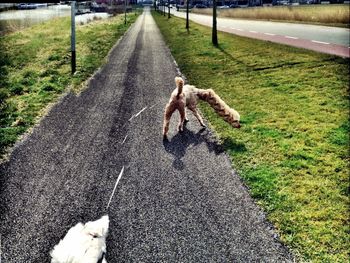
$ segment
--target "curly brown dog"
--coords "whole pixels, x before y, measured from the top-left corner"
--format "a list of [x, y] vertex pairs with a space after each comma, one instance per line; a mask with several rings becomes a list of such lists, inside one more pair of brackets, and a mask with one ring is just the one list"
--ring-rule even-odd
[[185, 107], [191, 110], [202, 126], [206, 127], [197, 109], [198, 98], [208, 102], [220, 116], [224, 118], [225, 121], [229, 123], [235, 128], [240, 128], [240, 116], [238, 112], [231, 108], [211, 89], [199, 89], [192, 85], [184, 85], [184, 80], [180, 77], [175, 77], [176, 88], [172, 93], [169, 101], [165, 108], [164, 115], [163, 130], [163, 134], [164, 138], [166, 138], [169, 128], [170, 119], [175, 110], [178, 110], [180, 114], [180, 122], [177, 129], [181, 132], [183, 129], [184, 122], [189, 120], [186, 117]]

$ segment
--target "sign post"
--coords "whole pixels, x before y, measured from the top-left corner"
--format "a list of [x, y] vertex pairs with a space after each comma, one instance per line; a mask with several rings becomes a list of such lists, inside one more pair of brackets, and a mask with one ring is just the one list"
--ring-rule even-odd
[[76, 1], [72, 1], [71, 4], [71, 70], [72, 74], [74, 74], [76, 70], [76, 58], [75, 41], [76, 43], [75, 36], [75, 5]]

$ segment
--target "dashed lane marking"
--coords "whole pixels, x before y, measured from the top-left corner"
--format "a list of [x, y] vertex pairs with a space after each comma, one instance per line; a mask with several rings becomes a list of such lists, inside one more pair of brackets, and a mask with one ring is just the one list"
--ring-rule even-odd
[[248, 32], [255, 33], [259, 33], [256, 31], [250, 31]]
[[321, 44], [329, 45], [331, 43], [319, 41], [313, 40], [311, 40], [311, 42]]
[[298, 39], [298, 37], [289, 36], [285, 36], [285, 38], [294, 39]]
[[274, 36], [277, 34], [268, 33], [264, 33], [265, 35]]

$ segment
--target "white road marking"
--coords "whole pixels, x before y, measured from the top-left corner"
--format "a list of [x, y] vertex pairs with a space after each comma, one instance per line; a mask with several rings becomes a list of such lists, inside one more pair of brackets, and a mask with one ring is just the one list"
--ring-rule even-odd
[[298, 37], [286, 36], [285, 37], [285, 38], [294, 39], [298, 39]]
[[122, 175], [124, 171], [124, 166], [123, 166], [121, 171], [115, 184], [113, 191], [111, 195], [108, 203], [106, 209], [108, 209], [110, 204], [115, 192], [117, 186]]
[[328, 45], [331, 43], [319, 41], [313, 40], [311, 40], [311, 42], [316, 43]]
[[268, 33], [264, 33], [265, 35], [274, 36], [277, 34]]
[[242, 29], [235, 29], [239, 31], [245, 31]]
[[124, 143], [126, 140], [128, 136], [127, 134], [121, 144], [125, 144]]
[[236, 30], [236, 28], [230, 27], [230, 29]]
[[147, 107], [148, 106], [145, 107], [134, 116], [135, 117], [136, 117], [142, 113]]
[[250, 31], [248, 32], [255, 33], [259, 33], [256, 31]]

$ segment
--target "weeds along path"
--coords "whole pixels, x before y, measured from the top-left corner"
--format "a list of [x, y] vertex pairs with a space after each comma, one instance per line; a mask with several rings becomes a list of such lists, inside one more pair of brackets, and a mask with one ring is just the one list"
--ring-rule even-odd
[[70, 227], [81, 221], [95, 220], [103, 214], [121, 168], [125, 166], [124, 172], [109, 208], [110, 232], [107, 241], [107, 262], [252, 262], [256, 261], [273, 262], [290, 262], [294, 258], [278, 240], [274, 231], [266, 221], [264, 215], [254, 203], [237, 175], [232, 171], [229, 159], [212, 137], [210, 130], [202, 130], [192, 115], [185, 131], [181, 134], [176, 132], [176, 119], [172, 120], [168, 141], [163, 143], [161, 132], [163, 109], [174, 86], [174, 79], [177, 69], [172, 57], [161, 36], [147, 8], [111, 53], [109, 61], [91, 80], [88, 87], [80, 96], [68, 95], [51, 110], [29, 137], [14, 149], [9, 161], [0, 167], [0, 229], [3, 261], [9, 263], [49, 262], [49, 252]]

